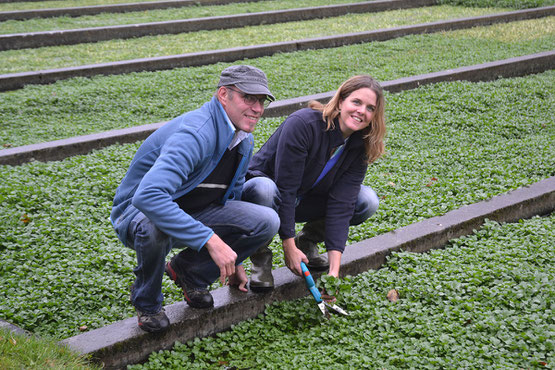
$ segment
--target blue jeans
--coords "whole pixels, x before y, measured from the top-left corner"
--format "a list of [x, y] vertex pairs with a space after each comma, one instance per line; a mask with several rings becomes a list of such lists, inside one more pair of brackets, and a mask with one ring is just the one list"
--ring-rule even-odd
[[[281, 202], [280, 192], [273, 180], [265, 177], [256, 177], [247, 181], [243, 187], [242, 200], [265, 206], [273, 209], [277, 211]], [[363, 223], [377, 211], [379, 204], [379, 198], [373, 189], [367, 186], [361, 185], [355, 207], [354, 214], [350, 221], [350, 225], [357, 225]], [[326, 213], [326, 200], [316, 196], [307, 196], [298, 202], [295, 211], [295, 222], [306, 222], [319, 220], [324, 218]]]
[[[131, 222], [128, 231], [128, 246], [136, 251], [137, 259], [137, 267], [133, 270], [136, 276], [131, 299], [134, 306], [141, 311], [148, 313], [156, 313], [161, 309], [164, 298], [162, 292], [162, 280], [165, 270], [166, 257], [173, 248], [186, 248], [176, 256], [180, 269], [184, 274], [185, 282], [191, 287], [207, 287], [219, 278], [220, 270], [210, 256], [207, 249], [203, 248], [199, 251], [188, 248], [159, 230], [143, 213], [139, 213]], [[211, 205], [200, 211], [189, 214], [194, 218], [210, 228], [227, 244], [238, 254], [236, 264], [240, 264], [261, 246], [269, 243], [279, 229], [279, 218], [276, 212], [269, 208], [255, 204], [242, 201], [229, 201], [224, 205]]]

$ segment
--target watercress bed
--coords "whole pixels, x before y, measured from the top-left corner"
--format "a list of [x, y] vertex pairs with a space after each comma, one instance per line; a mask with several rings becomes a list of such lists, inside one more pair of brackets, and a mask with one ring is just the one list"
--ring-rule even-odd
[[[3, 126], [0, 132], [0, 147], [11, 147], [168, 120], [186, 111], [197, 108], [212, 95], [220, 72], [230, 64], [219, 63], [211, 66], [86, 79], [78, 78], [43, 86], [29, 86], [20, 90], [0, 93], [0, 114], [3, 118]], [[411, 36], [393, 40], [322, 50], [305, 51], [242, 61], [267, 71], [270, 87], [279, 100], [334, 90], [343, 81], [355, 74], [369, 74], [382, 81], [514, 57], [555, 49], [555, 22], [539, 19], [435, 34]]]
[[0, 52], [0, 73], [12, 73], [84, 65], [142, 58], [182, 54], [186, 53], [288, 41], [386, 28], [458, 18], [472, 17], [501, 12], [501, 9], [464, 8], [458, 7], [443, 6], [358, 14], [349, 14], [344, 16], [312, 20], [255, 26], [230, 29], [139, 37], [125, 40], [117, 39], [93, 43], [4, 51]]
[[[381, 198], [381, 205], [376, 215], [350, 232], [349, 244], [458, 208], [554, 175], [554, 158], [555, 126], [552, 118], [553, 96], [550, 89], [555, 84], [555, 71], [541, 74], [486, 83], [455, 82], [438, 84], [387, 96], [388, 135], [386, 145], [387, 155], [369, 168], [365, 183], [373, 187]], [[133, 316], [133, 308], [128, 302], [129, 287], [133, 279], [134, 253], [118, 243], [108, 219], [114, 193], [139, 143], [127, 145], [115, 145], [88, 155], [72, 157], [60, 162], [31, 163], [16, 167], [1, 166], [0, 191], [0, 260], [0, 317], [40, 335], [62, 338]], [[265, 120], [256, 128], [255, 139], [259, 147], [280, 123], [284, 117]], [[167, 305], [182, 300], [182, 293], [165, 278], [163, 287]], [[283, 266], [280, 243], [276, 240], [271, 246], [275, 253], [274, 266]]]
[[[350, 289], [344, 289], [339, 298], [349, 309], [351, 316], [334, 316], [328, 321], [321, 318], [310, 297], [271, 305], [258, 318], [246, 321], [223, 333], [183, 344], [177, 343], [173, 350], [154, 353], [145, 364], [132, 366], [128, 369], [203, 368], [277, 369], [290, 368], [379, 369], [388, 368], [551, 368], [555, 359], [555, 316], [553, 312], [555, 301], [555, 214], [544, 218], [537, 217], [516, 223], [501, 225], [490, 221], [472, 235], [453, 240], [443, 249], [423, 254], [393, 253], [381, 269], [367, 272], [345, 280]], [[400, 297], [394, 304], [385, 297], [390, 289], [397, 289]]]
[[[310, 7], [344, 4], [346, 0], [267, 0], [254, 2], [233, 2], [223, 5], [201, 5], [160, 10], [139, 11], [123, 13], [103, 13], [92, 16], [44, 18], [21, 21], [5, 21], [0, 24], [0, 34], [47, 31], [66, 29], [72, 29], [144, 23], [230, 15]], [[70, 1], [57, 2], [53, 0], [29, 3], [0, 3], [0, 11], [33, 9], [42, 8], [62, 8], [75, 5], [69, 5]], [[366, 0], [355, 0], [348, 3], [362, 2]], [[129, 4], [129, 0], [121, 0], [121, 1]]]
[[[242, 13], [270, 10], [297, 8], [312, 6], [332, 5], [345, 3], [345, 0], [275, 0], [263, 0], [265, 1], [243, 2], [228, 1], [218, 5], [206, 5], [206, 3], [200, 2], [196, 3], [195, 6], [189, 6], [182, 8], [172, 8], [169, 10], [149, 10], [148, 13], [153, 13], [154, 19], [160, 21], [166, 19], [180, 19]], [[9, 10], [60, 8], [99, 5], [106, 5], [118, 3], [137, 3], [150, 0], [131, 1], [127, 0], [51, 0], [47, 3], [42, 1], [11, 3], [0, 4], [0, 11]], [[140, 17], [148, 17], [142, 12], [116, 13], [111, 13], [111, 15], [118, 24], [125, 23], [125, 18], [118, 18], [128, 16], [133, 18]], [[355, 3], [367, 0], [355, 0], [350, 2]], [[174, 12], [173, 17], [165, 12]], [[99, 17], [102, 15], [98, 15], [94, 17]]]

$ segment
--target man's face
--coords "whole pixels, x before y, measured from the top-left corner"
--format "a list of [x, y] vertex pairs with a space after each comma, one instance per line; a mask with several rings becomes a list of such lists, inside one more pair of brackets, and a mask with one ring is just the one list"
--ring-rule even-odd
[[[223, 87], [223, 86], [218, 89], [218, 96], [219, 100], [230, 119], [237, 129], [250, 133], [254, 131], [255, 127], [262, 115], [264, 110], [264, 106], [262, 102], [266, 99], [266, 95], [255, 95], [256, 99], [249, 98], [253, 95], [245, 94], [235, 87]], [[248, 104], [248, 100], [255, 100], [253, 104]]]

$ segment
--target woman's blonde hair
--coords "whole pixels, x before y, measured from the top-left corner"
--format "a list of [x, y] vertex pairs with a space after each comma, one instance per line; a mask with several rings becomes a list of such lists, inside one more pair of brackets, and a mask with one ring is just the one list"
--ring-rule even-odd
[[317, 101], [310, 101], [308, 106], [313, 109], [321, 111], [325, 122], [327, 123], [327, 130], [335, 128], [334, 120], [340, 115], [339, 105], [343, 101], [353, 92], [362, 88], [370, 88], [376, 95], [376, 107], [371, 121], [369, 126], [362, 131], [368, 163], [372, 163], [385, 153], [385, 149], [384, 138], [386, 133], [385, 116], [385, 99], [382, 87], [378, 82], [368, 75], [354, 76], [343, 82], [329, 102], [325, 105]]

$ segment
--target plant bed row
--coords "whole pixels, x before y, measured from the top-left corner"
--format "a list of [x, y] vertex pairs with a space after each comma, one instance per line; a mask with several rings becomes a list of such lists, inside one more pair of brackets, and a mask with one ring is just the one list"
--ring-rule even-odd
[[[428, 84], [457, 80], [474, 82], [483, 81], [490, 81], [496, 79], [517, 77], [544, 72], [552, 69], [555, 58], [555, 51], [537, 53], [529, 55], [480, 64], [396, 79], [391, 81], [382, 81], [382, 85], [385, 90], [393, 93], [416, 88]], [[44, 162], [63, 159], [71, 156], [86, 154], [95, 149], [100, 149], [117, 143], [122, 144], [143, 140], [154, 131], [164, 125], [165, 121], [127, 128], [111, 130], [99, 133], [85, 135], [59, 140], [10, 148], [0, 151], [0, 165], [18, 165], [36, 160]], [[307, 105], [310, 100], [317, 100], [323, 103], [327, 102], [333, 95], [334, 91], [275, 101], [264, 111], [263, 118], [285, 116]]]
[[219, 62], [231, 62], [247, 58], [254, 58], [281, 53], [289, 53], [311, 49], [334, 48], [339, 46], [392, 39], [408, 35], [443, 31], [487, 25], [502, 22], [510, 22], [530, 18], [545, 17], [555, 12], [555, 7], [504, 13], [485, 16], [452, 20], [398, 27], [387, 29], [291, 41], [226, 49], [149, 58], [134, 59], [111, 63], [95, 64], [49, 70], [34, 71], [0, 75], [0, 87], [4, 90], [11, 90], [20, 88], [28, 84], [43, 84], [74, 77], [89, 77], [97, 75], [111, 75], [142, 71], [160, 70], [203, 65]]
[[[19, 90], [0, 94], [0, 114], [3, 118], [3, 129], [0, 133], [0, 147], [7, 148], [168, 120], [188, 110], [197, 108], [213, 94], [220, 71], [230, 64], [219, 63], [211, 66], [117, 76], [73, 79], [46, 86], [32, 86]], [[487, 62], [554, 49], [555, 41], [552, 23], [547, 18], [436, 34], [410, 36], [392, 40], [331, 49], [308, 51], [241, 61], [256, 66], [267, 72], [271, 89], [279, 100], [334, 90], [342, 81], [355, 74], [369, 74], [382, 81]]]
[[154, 10], [147, 12], [137, 12], [114, 14], [103, 14], [73, 18], [64, 17], [44, 19], [36, 19], [25, 21], [7, 21], [0, 23], [0, 34], [8, 34], [38, 32], [87, 28], [107, 27], [112, 26], [147, 23], [190, 19], [195, 18], [220, 17], [248, 13], [253, 13], [284, 10], [309, 7], [315, 7], [333, 5], [339, 5], [347, 3], [357, 4], [357, 1], [333, 0], [265, 0], [267, 1], [230, 3], [226, 5], [212, 6], [199, 6], [187, 8], [164, 10]]
[[[365, 182], [376, 190], [382, 200], [378, 213], [367, 222], [351, 230], [349, 244], [470, 204], [555, 175], [553, 168], [554, 155], [551, 149], [555, 135], [551, 112], [553, 97], [548, 91], [555, 81], [555, 71], [537, 75], [488, 83], [442, 83], [396, 94], [388, 94], [388, 154], [369, 169]], [[132, 307], [128, 303], [128, 288], [133, 279], [134, 253], [119, 244], [107, 218], [114, 193], [139, 143], [109, 147], [84, 156], [72, 157], [60, 162], [32, 163], [17, 167], [1, 166], [2, 178], [0, 184], [0, 213], [4, 221], [0, 226], [0, 256], [3, 262], [0, 268], [0, 317], [37, 334], [62, 338], [74, 335], [81, 330], [97, 328], [133, 315]], [[258, 148], [284, 118], [265, 119], [255, 131]], [[180, 290], [164, 278], [165, 304], [182, 300]], [[275, 266], [283, 266], [281, 249], [277, 238], [273, 243]]]
[[317, 19], [343, 16], [341, 15], [384, 11], [395, 9], [414, 8], [429, 5], [434, 5], [435, 0], [386, 0], [324, 6], [315, 6], [283, 10], [200, 18], [147, 23], [91, 28], [84, 28], [69, 30], [53, 31], [0, 35], [0, 50], [33, 48], [96, 42], [115, 39], [125, 39], [166, 34], [176, 34], [206, 30], [227, 29]]
[[[340, 36], [352, 33], [373, 31], [436, 21], [478, 17], [502, 11], [497, 9], [482, 9], [445, 6], [360, 14], [315, 20], [247, 27], [239, 29], [203, 31], [173, 35], [148, 36], [130, 40], [115, 40], [96, 43], [67, 46], [58, 46], [26, 50], [12, 50], [0, 52], [5, 57], [0, 66], [0, 72], [5, 73], [23, 72], [66, 67], [123, 61], [151, 57], [160, 57], [199, 52], [222, 50], [222, 45], [226, 45], [226, 49], [270, 44], [321, 37]], [[55, 55], [59, 58], [49, 61]], [[30, 54], [35, 58], [27, 58]]]
[[[25, 10], [17, 10], [0, 13], [0, 21], [11, 20], [23, 20], [37, 18], [44, 18], [65, 16], [74, 17], [79, 17], [85, 15], [93, 15], [103, 13], [113, 13], [141, 11], [196, 6], [200, 4], [209, 5], [229, 4], [230, 0], [169, 0], [167, 1], [149, 1], [130, 3], [102, 5], [79, 7], [48, 8]], [[255, 1], [260, 0], [240, 0], [244, 2]]]
[[[473, 234], [453, 240], [444, 249], [422, 254], [401, 252], [392, 254], [383, 268], [343, 280], [340, 286], [339, 303], [351, 311], [349, 317], [334, 316], [328, 321], [322, 319], [311, 297], [271, 305], [258, 318], [241, 323], [230, 330], [212, 337], [176, 344], [173, 350], [153, 353], [148, 362], [128, 369], [161, 369], [171, 367], [204, 368], [250, 368], [254, 369], [311, 368], [550, 368], [555, 360], [555, 319], [553, 314], [555, 269], [555, 214], [547, 217], [538, 217], [510, 224], [487, 223]], [[390, 291], [398, 292], [398, 298], [391, 298]]]

